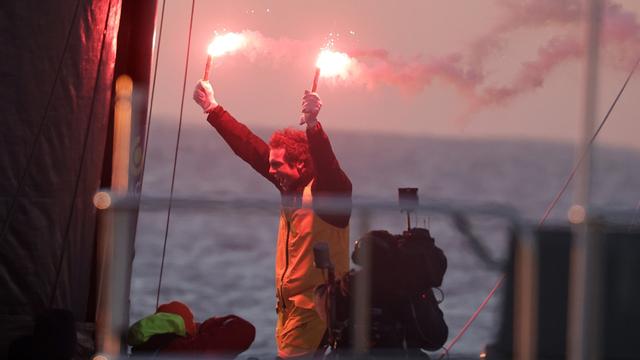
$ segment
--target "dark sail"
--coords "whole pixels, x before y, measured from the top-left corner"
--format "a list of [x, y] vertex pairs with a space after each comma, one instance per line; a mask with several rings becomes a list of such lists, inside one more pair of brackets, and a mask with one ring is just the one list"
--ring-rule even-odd
[[[144, 113], [135, 117], [143, 135], [146, 122], [146, 105], [152, 37], [155, 14], [155, 1], [145, 2], [113, 0], [24, 0], [3, 2], [0, 6], [0, 110], [2, 121], [0, 136], [0, 270], [0, 355], [4, 359], [8, 345], [14, 338], [32, 331], [34, 317], [51, 308], [69, 309], [79, 325], [95, 322], [95, 285], [96, 211], [92, 203], [93, 194], [103, 185], [109, 185], [111, 158], [110, 114], [115, 73], [130, 72], [137, 89], [142, 89]], [[116, 62], [121, 53], [118, 46], [132, 46], [145, 49], [131, 52]], [[140, 36], [131, 37], [138, 22], [140, 26]], [[118, 35], [120, 27], [127, 28], [124, 39]], [[131, 186], [139, 189], [139, 177]]]

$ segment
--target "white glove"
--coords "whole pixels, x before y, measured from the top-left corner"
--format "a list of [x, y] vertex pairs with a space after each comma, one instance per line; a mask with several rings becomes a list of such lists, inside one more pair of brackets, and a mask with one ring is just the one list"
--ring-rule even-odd
[[302, 114], [300, 118], [300, 124], [306, 123], [309, 125], [314, 125], [317, 120], [318, 114], [322, 106], [322, 102], [319, 96], [315, 93], [306, 90], [302, 100], [302, 108], [301, 110]]
[[215, 99], [213, 89], [209, 81], [200, 80], [197, 84], [194, 90], [193, 98], [198, 105], [202, 108], [205, 113], [208, 113], [215, 109], [219, 105]]

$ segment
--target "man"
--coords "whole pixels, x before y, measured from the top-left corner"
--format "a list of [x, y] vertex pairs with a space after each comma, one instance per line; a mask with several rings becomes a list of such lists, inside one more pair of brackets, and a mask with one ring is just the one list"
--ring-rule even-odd
[[306, 132], [289, 129], [275, 131], [268, 145], [236, 120], [216, 102], [211, 84], [207, 81], [199, 81], [194, 92], [194, 99], [208, 115], [207, 120], [219, 133], [235, 153], [276, 186], [282, 197], [276, 253], [275, 284], [278, 318], [276, 329], [276, 340], [279, 357], [286, 358], [312, 355], [319, 349], [327, 326], [314, 310], [313, 289], [324, 281], [321, 271], [315, 268], [313, 262], [313, 244], [320, 241], [329, 243], [331, 259], [338, 277], [347, 272], [349, 265], [349, 231], [350, 207], [328, 209], [326, 205], [337, 198], [349, 206], [351, 200], [352, 186], [349, 179], [340, 167], [327, 136], [317, 118], [322, 104], [317, 94], [305, 91], [302, 106], [303, 121], [306, 125]]

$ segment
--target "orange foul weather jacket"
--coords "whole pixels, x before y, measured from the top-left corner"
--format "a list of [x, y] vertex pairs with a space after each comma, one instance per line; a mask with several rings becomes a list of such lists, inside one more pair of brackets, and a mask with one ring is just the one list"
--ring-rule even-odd
[[303, 174], [292, 190], [285, 191], [269, 172], [269, 146], [220, 106], [209, 114], [208, 119], [235, 153], [276, 186], [281, 193], [282, 200], [276, 252], [275, 282], [278, 314], [278, 323], [276, 327], [276, 339], [279, 357], [308, 355], [316, 351], [327, 327], [314, 310], [313, 289], [324, 281], [321, 271], [315, 268], [313, 262], [313, 245], [317, 242], [328, 242], [331, 259], [335, 266], [336, 276], [340, 276], [347, 272], [349, 267], [349, 231], [350, 207], [338, 212], [320, 208], [315, 209], [313, 205], [322, 205], [322, 202], [337, 198], [349, 205], [351, 200], [352, 188], [350, 180], [340, 167], [327, 136], [319, 123], [306, 131], [310, 153], [315, 170], [313, 174]]

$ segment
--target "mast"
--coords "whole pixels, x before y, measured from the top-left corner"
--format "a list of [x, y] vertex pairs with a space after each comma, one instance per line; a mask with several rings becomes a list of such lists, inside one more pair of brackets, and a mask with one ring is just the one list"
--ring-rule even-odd
[[569, 359], [598, 359], [600, 350], [598, 329], [600, 321], [599, 296], [600, 292], [598, 240], [590, 222], [591, 172], [592, 153], [590, 141], [594, 131], [595, 118], [597, 114], [598, 72], [600, 37], [602, 17], [602, 0], [589, 0], [587, 34], [586, 40], [588, 45], [584, 105], [584, 114], [581, 143], [577, 154], [584, 153], [584, 161], [579, 171], [578, 181], [574, 196], [574, 203], [569, 212], [569, 219], [573, 226], [573, 239], [570, 252], [570, 261], [567, 345], [567, 354]]

